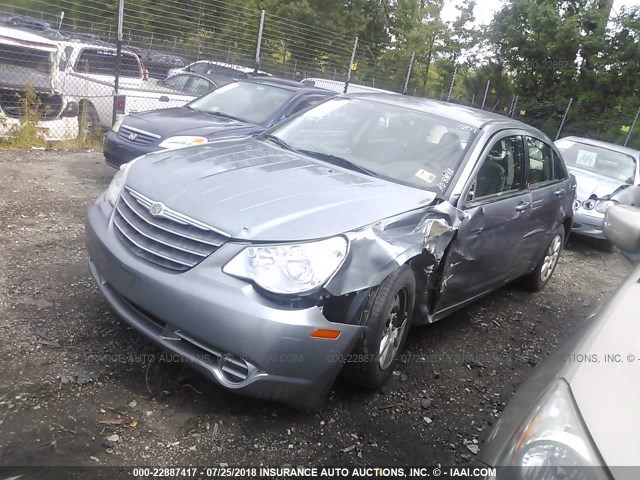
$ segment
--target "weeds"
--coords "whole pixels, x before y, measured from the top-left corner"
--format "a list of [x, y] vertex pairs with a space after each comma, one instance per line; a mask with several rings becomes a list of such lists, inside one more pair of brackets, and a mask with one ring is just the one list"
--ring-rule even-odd
[[[21, 112], [19, 123], [9, 128], [6, 137], [0, 140], [0, 148], [17, 149], [36, 147], [45, 147], [54, 146], [58, 148], [78, 149], [91, 148], [99, 148], [102, 140], [90, 131], [88, 109], [82, 109], [79, 118], [79, 133], [78, 138], [54, 142], [46, 141], [46, 129], [40, 126], [42, 112], [47, 113], [51, 107], [47, 105], [42, 106], [42, 101], [31, 85], [26, 85], [23, 94], [18, 96], [18, 100]], [[0, 116], [0, 127], [3, 131], [7, 131], [7, 119]]]

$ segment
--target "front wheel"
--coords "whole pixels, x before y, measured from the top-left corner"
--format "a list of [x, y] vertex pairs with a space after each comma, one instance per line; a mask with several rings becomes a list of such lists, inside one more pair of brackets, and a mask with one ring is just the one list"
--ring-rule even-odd
[[558, 261], [564, 242], [564, 232], [555, 234], [544, 253], [543, 257], [531, 273], [522, 278], [522, 285], [529, 291], [536, 292], [543, 289], [550, 279], [557, 265]]
[[351, 354], [343, 370], [343, 376], [350, 382], [368, 389], [378, 389], [386, 382], [393, 370], [393, 366], [406, 340], [412, 318], [415, 301], [415, 277], [412, 269], [405, 264], [387, 277], [376, 292], [368, 314], [366, 318], [366, 329], [364, 337]]

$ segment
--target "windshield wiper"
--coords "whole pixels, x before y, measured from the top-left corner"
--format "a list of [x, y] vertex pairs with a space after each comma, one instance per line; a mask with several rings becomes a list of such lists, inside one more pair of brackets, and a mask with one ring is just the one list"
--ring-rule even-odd
[[271, 141], [281, 147], [287, 150], [293, 151], [294, 149], [287, 142], [280, 138], [274, 135], [270, 134], [262, 134], [261, 138], [270, 140]]
[[352, 162], [342, 157], [327, 153], [308, 150], [298, 150], [299, 152], [321, 160], [323, 160], [333, 164], [339, 166], [375, 177], [379, 177], [378, 174], [366, 168]]
[[222, 112], [216, 111], [197, 110], [197, 111], [211, 115], [238, 121], [244, 122], [244, 121], [236, 117]]

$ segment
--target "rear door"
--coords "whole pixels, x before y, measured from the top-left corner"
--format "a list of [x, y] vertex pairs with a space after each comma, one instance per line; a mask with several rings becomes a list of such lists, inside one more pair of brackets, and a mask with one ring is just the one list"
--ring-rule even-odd
[[468, 192], [461, 206], [465, 216], [450, 247], [442, 275], [442, 285], [437, 310], [443, 310], [457, 305], [499, 286], [515, 276], [522, 270], [521, 245], [530, 225], [532, 199], [525, 182], [525, 155], [524, 136], [515, 130], [495, 135], [487, 145], [464, 191]]
[[564, 203], [566, 198], [571, 195], [570, 188], [567, 182], [568, 175], [552, 146], [541, 139], [527, 135], [526, 140], [527, 168], [527, 181], [532, 197], [531, 220], [531, 227], [523, 245], [524, 250], [530, 252], [529, 264], [536, 264], [564, 219]]

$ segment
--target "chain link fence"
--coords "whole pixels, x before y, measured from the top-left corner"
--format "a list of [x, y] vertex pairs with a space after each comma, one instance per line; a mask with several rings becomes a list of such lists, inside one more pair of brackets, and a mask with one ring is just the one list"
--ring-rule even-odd
[[[424, 79], [417, 78], [430, 61], [416, 60], [414, 55], [389, 43], [374, 43], [309, 24], [294, 16], [282, 16], [223, 0], [168, 0], [160, 4], [146, 0], [124, 0], [120, 50], [118, 46], [119, 1], [17, 0], [14, 4], [0, 3], [0, 142], [7, 146], [37, 146], [56, 141], [72, 146], [85, 146], [99, 142], [118, 116], [133, 112], [180, 106], [233, 80], [265, 75], [301, 81], [339, 92], [363, 92], [386, 91], [409, 94], [425, 91]], [[635, 133], [638, 104], [612, 106], [581, 104], [570, 99], [555, 99], [545, 102], [497, 92], [488, 84], [465, 98], [456, 94], [457, 69], [453, 69], [449, 87], [434, 98], [506, 115], [537, 127], [553, 138], [570, 135], [585, 136], [640, 148], [640, 134]]]

